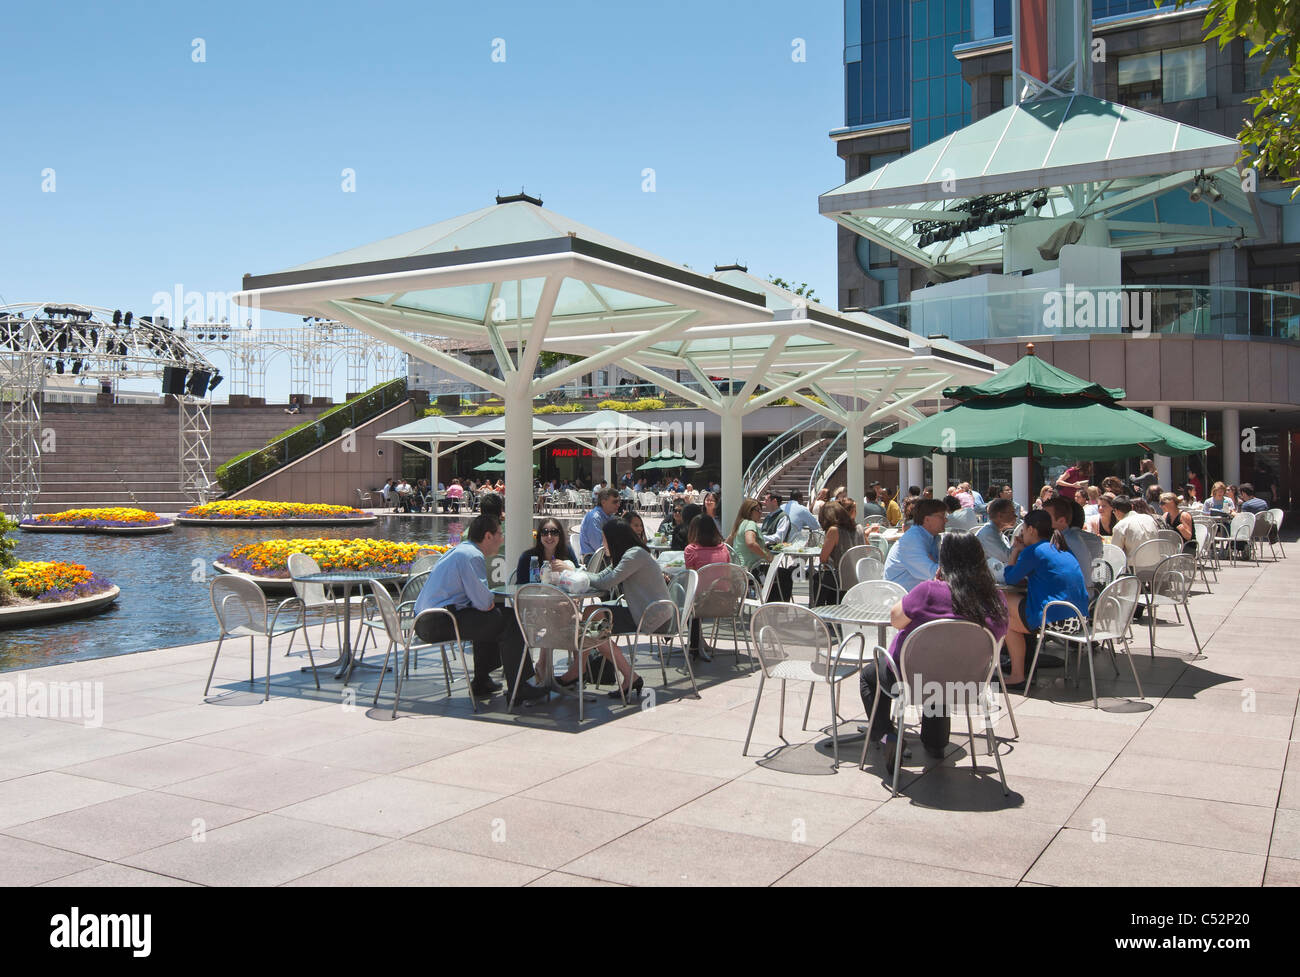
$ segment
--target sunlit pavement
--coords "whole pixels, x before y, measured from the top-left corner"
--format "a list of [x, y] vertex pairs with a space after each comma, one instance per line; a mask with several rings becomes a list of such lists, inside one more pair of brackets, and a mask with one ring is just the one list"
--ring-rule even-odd
[[[1297, 726], [1300, 553], [1289, 559], [1222, 570], [1209, 595], [1198, 585], [1191, 608], [1206, 654], [1197, 661], [1191, 635], [1166, 609], [1152, 660], [1145, 627], [1135, 627], [1133, 650], [1147, 700], [1139, 700], [1123, 657], [1118, 679], [1105, 653], [1094, 657], [1102, 709], [1093, 710], [1085, 663], [1081, 685], [1047, 671], [1030, 697], [1012, 696], [1020, 737], [1002, 717], [996, 729], [1011, 796], [1005, 797], [979, 739], [973, 771], [961, 718], [944, 761], [929, 760], [912, 731], [898, 797], [891, 800], [880, 749], [858, 770], [859, 746], [844, 745], [838, 771], [831, 764], [827, 692], [816, 690], [808, 732], [801, 731], [806, 689], [789, 689], [785, 729], [793, 746], [778, 751], [778, 687], [768, 684], [748, 757], [740, 755], [758, 682], [727, 639], [712, 663], [698, 665], [701, 698], [693, 698], [680, 654], [668, 666], [669, 687], [643, 651], [637, 665], [652, 696], [626, 708], [599, 689], [580, 730], [572, 695], [509, 713], [500, 694], [472, 713], [458, 661], [448, 698], [437, 651], [423, 650], [393, 722], [391, 673], [374, 709], [375, 670], [354, 679], [355, 697], [323, 670], [321, 691], [312, 684], [300, 633], [288, 658], [285, 638], [274, 645], [270, 702], [262, 703], [266, 645], [260, 643], [250, 690], [247, 641], [226, 644], [208, 703], [201, 698], [215, 642], [0, 675], [0, 727], [0, 883], [9, 885], [682, 884], [1293, 885], [1300, 881], [1300, 751]], [[840, 709], [851, 720], [865, 714], [850, 679]], [[210, 613], [195, 620], [196, 634], [216, 632]]]

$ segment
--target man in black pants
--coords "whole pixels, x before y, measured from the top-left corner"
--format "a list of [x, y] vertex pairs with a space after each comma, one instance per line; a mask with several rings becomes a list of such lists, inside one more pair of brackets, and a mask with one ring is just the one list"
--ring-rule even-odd
[[[514, 617], [497, 608], [487, 581], [486, 560], [496, 556], [503, 542], [503, 533], [499, 522], [493, 516], [481, 514], [471, 521], [464, 541], [442, 557], [434, 566], [416, 601], [416, 632], [422, 640], [432, 643], [451, 640], [454, 636], [451, 625], [444, 615], [420, 616], [420, 612], [432, 608], [445, 608], [453, 612], [461, 638], [473, 642], [475, 675], [470, 688], [476, 697], [487, 698], [502, 687], [489, 677], [494, 668], [502, 666], [507, 684], [512, 689], [522, 658], [524, 662], [522, 678], [525, 682], [533, 673], [530, 656], [524, 655], [523, 639]], [[517, 701], [529, 701], [545, 697], [547, 690], [524, 684], [518, 691]], [[508, 698], [516, 698], [509, 690]]]

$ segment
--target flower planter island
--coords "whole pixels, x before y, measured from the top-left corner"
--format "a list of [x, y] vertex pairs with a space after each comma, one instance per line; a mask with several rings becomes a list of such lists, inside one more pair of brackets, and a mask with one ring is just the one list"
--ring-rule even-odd
[[173, 520], [159, 517], [157, 513], [147, 510], [125, 507], [110, 507], [66, 510], [58, 513], [35, 515], [19, 522], [19, 529], [28, 532], [61, 533], [86, 533], [123, 536], [146, 535], [169, 532], [175, 527]]
[[239, 546], [215, 559], [212, 566], [220, 572], [244, 575], [265, 588], [276, 590], [292, 587], [292, 582], [288, 568], [288, 557], [294, 553], [303, 553], [316, 561], [323, 571], [342, 570], [408, 574], [412, 563], [420, 554], [432, 552], [443, 553], [450, 548], [442, 545], [416, 542], [398, 542], [369, 538], [346, 539], [275, 539]]
[[0, 603], [0, 628], [22, 627], [56, 622], [104, 610], [116, 600], [120, 592], [119, 588], [82, 565], [58, 561], [21, 561], [2, 572], [2, 576], [13, 596], [7, 596], [8, 603]]
[[376, 522], [378, 517], [362, 510], [346, 506], [310, 503], [275, 502], [237, 499], [218, 501], [192, 507], [178, 514], [175, 521], [184, 525], [203, 525], [235, 527], [282, 525], [324, 525], [367, 524]]

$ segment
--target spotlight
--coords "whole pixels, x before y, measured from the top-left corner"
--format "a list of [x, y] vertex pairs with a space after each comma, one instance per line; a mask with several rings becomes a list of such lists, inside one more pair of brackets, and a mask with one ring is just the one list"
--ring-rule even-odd
[[114, 310], [113, 317], [113, 323], [116, 325], [122, 325], [122, 314], [121, 310]]
[[133, 314], [131, 311], [127, 311], [124, 315], [123, 320], [123, 324], [129, 327], [132, 323]]
[[1041, 192], [1035, 196], [1031, 202], [1034, 208], [1041, 209], [1047, 205], [1048, 199], [1046, 192]]
[[79, 359], [72, 361], [72, 373], [75, 375], [80, 373], [82, 366], [82, 361]]
[[64, 372], [64, 363], [61, 359], [55, 361], [55, 365], [57, 374], [62, 375]]
[[1208, 193], [1210, 201], [1213, 203], [1219, 202], [1223, 197], [1223, 195], [1212, 180], [1208, 180], [1206, 191]]
[[1200, 202], [1202, 198], [1202, 194], [1200, 182], [1197, 180], [1189, 194], [1189, 199], [1194, 203]]

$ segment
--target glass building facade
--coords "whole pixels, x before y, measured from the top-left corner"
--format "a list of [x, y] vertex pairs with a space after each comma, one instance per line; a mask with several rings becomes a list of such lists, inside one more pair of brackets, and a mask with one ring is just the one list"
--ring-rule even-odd
[[845, 65], [846, 125], [853, 127], [907, 119], [910, 114], [910, 74], [908, 38], [910, 0], [845, 0]]
[[912, 146], [918, 149], [971, 123], [971, 89], [962, 79], [960, 65], [952, 54], [953, 47], [970, 40], [972, 5], [968, 0], [926, 0], [911, 3], [911, 21], [910, 25]]

